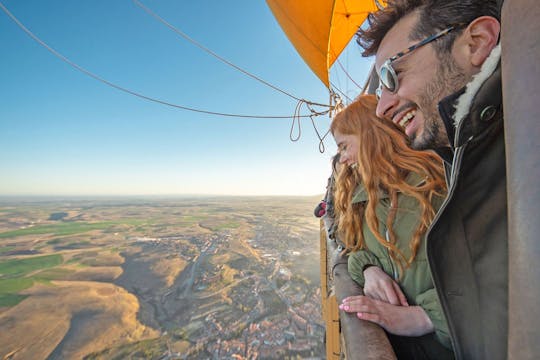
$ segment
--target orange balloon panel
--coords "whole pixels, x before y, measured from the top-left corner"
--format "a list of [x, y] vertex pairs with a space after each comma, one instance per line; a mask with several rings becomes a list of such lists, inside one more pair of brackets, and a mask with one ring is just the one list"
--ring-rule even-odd
[[267, 0], [267, 3], [281, 27], [290, 41], [307, 64], [326, 86], [329, 87], [329, 78], [328, 71], [340, 54], [350, 41], [360, 25], [364, 22], [369, 12], [377, 10], [376, 0]]

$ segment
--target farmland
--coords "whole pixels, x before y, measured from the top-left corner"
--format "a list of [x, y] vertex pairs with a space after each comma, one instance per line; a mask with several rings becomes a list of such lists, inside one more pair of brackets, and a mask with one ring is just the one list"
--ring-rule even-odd
[[321, 357], [323, 330], [320, 312], [318, 233], [318, 221], [311, 214], [317, 198], [232, 197], [208, 198], [37, 199], [3, 199], [0, 203], [0, 331], [0, 357], [12, 359], [82, 358], [95, 359], [122, 358], [224, 358], [236, 355], [253, 358]]

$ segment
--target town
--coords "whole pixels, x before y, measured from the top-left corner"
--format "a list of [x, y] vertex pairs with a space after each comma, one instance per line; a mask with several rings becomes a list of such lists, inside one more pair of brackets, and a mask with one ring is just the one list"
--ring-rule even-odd
[[[0, 238], [4, 250], [0, 254], [0, 284], [5, 290], [0, 295], [0, 331], [9, 335], [0, 339], [0, 357], [22, 356], [100, 359], [129, 357], [159, 359], [324, 359], [324, 329], [321, 312], [318, 234], [318, 223], [311, 211], [315, 198], [237, 198], [215, 199], [80, 201], [58, 202], [1, 203]], [[12, 272], [10, 267], [23, 265], [28, 269]], [[49, 322], [33, 321], [50, 315]]]

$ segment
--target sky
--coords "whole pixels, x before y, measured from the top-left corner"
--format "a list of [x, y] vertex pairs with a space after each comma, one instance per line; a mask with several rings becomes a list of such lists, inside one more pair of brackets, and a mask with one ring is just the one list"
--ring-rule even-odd
[[[294, 143], [289, 139], [292, 119], [258, 119], [215, 116], [190, 112], [148, 101], [115, 89], [79, 71], [53, 55], [20, 29], [4, 12], [0, 12], [0, 196], [23, 195], [75, 196], [114, 195], [315, 195], [324, 193], [335, 145], [330, 135], [324, 142], [326, 152], [320, 153], [318, 139], [309, 119], [301, 119], [301, 138]], [[224, 64], [179, 36], [129, 0], [70, 1], [66, 0], [0, 0], [4, 6], [40, 39], [74, 63], [108, 81], [143, 95], [179, 105], [217, 112], [255, 115], [292, 116], [297, 102]], [[263, 0], [239, 0], [235, 1], [205, 0], [196, 1], [144, 0], [143, 4], [177, 28], [222, 57], [290, 94], [315, 102], [328, 103], [328, 91], [296, 52]], [[362, 58], [354, 39], [339, 59], [352, 78], [361, 85], [366, 79], [372, 60]], [[331, 81], [352, 99], [361, 91], [336, 65], [330, 74]], [[327, 115], [314, 119], [318, 130], [322, 135], [327, 131], [331, 120]]]

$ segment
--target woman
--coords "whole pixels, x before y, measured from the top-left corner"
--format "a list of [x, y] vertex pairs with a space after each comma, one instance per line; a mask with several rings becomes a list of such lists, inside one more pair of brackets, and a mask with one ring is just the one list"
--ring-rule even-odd
[[350, 253], [348, 263], [350, 275], [364, 290], [365, 295], [345, 298], [339, 308], [344, 311], [357, 313], [358, 318], [378, 323], [389, 333], [389, 338], [399, 358], [437, 358], [452, 357], [451, 346], [446, 322], [432, 282], [425, 250], [424, 236], [445, 195], [445, 184], [441, 159], [431, 152], [412, 150], [402, 128], [388, 120], [379, 118], [375, 116], [376, 100], [374, 96], [366, 95], [359, 98], [336, 116], [331, 125], [331, 131], [337, 143], [342, 167], [337, 179], [335, 199], [335, 209], [339, 225], [338, 233]]

